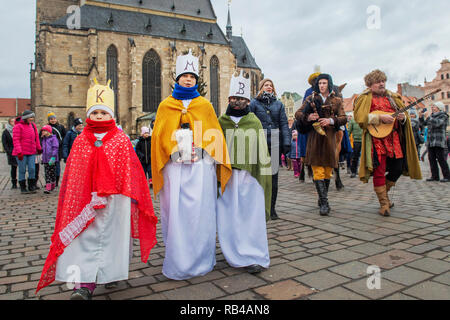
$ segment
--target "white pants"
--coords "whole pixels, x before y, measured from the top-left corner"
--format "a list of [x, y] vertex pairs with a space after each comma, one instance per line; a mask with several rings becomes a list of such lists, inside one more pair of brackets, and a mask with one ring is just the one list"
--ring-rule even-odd
[[259, 182], [246, 171], [233, 169], [232, 175], [228, 183], [224, 194], [218, 199], [217, 208], [217, 219], [218, 235], [222, 251], [228, 263], [233, 267], [244, 267], [256, 264], [268, 269], [270, 262], [266, 226], [265, 200], [264, 191]]
[[122, 195], [114, 195], [107, 198], [108, 202], [105, 208], [97, 210], [97, 212], [94, 222], [67, 246], [64, 252], [58, 259], [55, 279], [62, 282], [92, 283], [103, 284], [128, 279], [129, 263], [132, 256], [131, 225], [131, 199]]
[[211, 271], [214, 267], [216, 262], [215, 254], [216, 248], [216, 213], [217, 191], [216, 166], [209, 157], [192, 164], [176, 163], [169, 161], [163, 170], [164, 180], [164, 186], [160, 193], [160, 204], [163, 239], [165, 244], [165, 256], [162, 273], [168, 278], [176, 280], [182, 280], [204, 275]]

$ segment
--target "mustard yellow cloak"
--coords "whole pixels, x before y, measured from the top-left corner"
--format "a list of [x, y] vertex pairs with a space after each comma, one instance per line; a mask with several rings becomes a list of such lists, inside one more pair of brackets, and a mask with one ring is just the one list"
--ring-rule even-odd
[[[362, 138], [361, 161], [359, 172], [359, 177], [361, 181], [367, 183], [373, 172], [372, 151], [372, 137], [368, 130], [368, 114], [369, 116], [372, 100], [372, 93], [369, 89], [365, 91], [355, 99], [354, 108], [354, 118], [355, 120], [363, 130]], [[409, 113], [405, 111], [406, 119], [404, 134], [406, 143], [406, 152], [407, 170], [403, 171], [403, 175], [408, 176], [412, 179], [422, 180], [422, 176], [416, 147], [410, 120]], [[398, 94], [391, 92], [387, 90], [387, 95], [391, 97], [399, 108], [403, 108], [405, 107], [401, 98]]]
[[194, 137], [194, 146], [205, 150], [216, 162], [217, 179], [220, 184], [223, 193], [232, 172], [227, 146], [224, 135], [212, 105], [208, 100], [200, 96], [192, 100], [188, 108], [185, 109], [181, 100], [177, 100], [172, 96], [170, 96], [160, 103], [156, 116], [151, 142], [151, 160], [153, 188], [156, 196], [162, 188], [164, 184], [162, 169], [170, 159], [172, 154], [178, 151], [178, 146], [175, 136], [176, 130], [180, 129], [182, 123], [189, 123]]

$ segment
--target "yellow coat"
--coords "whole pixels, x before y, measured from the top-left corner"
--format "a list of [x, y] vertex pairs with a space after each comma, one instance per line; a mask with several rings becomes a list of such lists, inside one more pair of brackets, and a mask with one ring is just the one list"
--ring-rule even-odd
[[[372, 152], [372, 137], [368, 130], [368, 114], [369, 116], [372, 100], [372, 93], [369, 89], [365, 91], [355, 99], [354, 108], [354, 119], [363, 130], [362, 138], [361, 161], [359, 172], [359, 177], [361, 181], [367, 183], [373, 172]], [[405, 130], [404, 134], [406, 143], [406, 152], [407, 170], [403, 171], [403, 175], [408, 176], [412, 179], [422, 180], [422, 176], [416, 147], [410, 120], [408, 112], [405, 112], [406, 117]], [[400, 109], [405, 107], [400, 96], [394, 92], [387, 91], [387, 94], [392, 98]]]
[[162, 188], [164, 184], [162, 171], [172, 154], [178, 151], [178, 146], [175, 136], [176, 130], [180, 129], [182, 123], [189, 123], [194, 136], [194, 143], [195, 147], [204, 149], [217, 163], [217, 179], [220, 183], [223, 194], [226, 185], [232, 173], [232, 171], [226, 141], [212, 105], [208, 100], [200, 96], [192, 100], [187, 110], [185, 109], [181, 100], [177, 100], [172, 96], [170, 96], [160, 103], [156, 116], [151, 142], [151, 156], [152, 178], [153, 188], [156, 196]]

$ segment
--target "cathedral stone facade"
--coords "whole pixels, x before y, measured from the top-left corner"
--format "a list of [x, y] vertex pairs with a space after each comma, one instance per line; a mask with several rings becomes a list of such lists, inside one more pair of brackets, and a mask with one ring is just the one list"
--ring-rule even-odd
[[203, 93], [212, 103], [218, 115], [224, 113], [228, 103], [229, 83], [233, 71], [243, 69], [251, 80], [253, 96], [257, 93], [257, 86], [263, 75], [242, 37], [233, 36], [229, 11], [225, 35], [219, 26], [210, 0], [173, 1], [157, 0], [37, 0], [35, 65], [32, 74], [31, 99], [37, 123], [41, 125], [47, 122], [47, 112], [52, 111], [64, 125], [68, 126], [75, 117], [85, 118], [86, 92], [96, 77], [100, 83], [106, 83], [109, 78], [116, 95], [116, 119], [126, 133], [134, 136], [139, 133], [140, 120], [154, 115], [161, 100], [171, 94], [174, 83], [174, 75], [177, 56], [186, 53], [191, 49], [199, 59], [201, 67], [201, 81], [205, 85]]

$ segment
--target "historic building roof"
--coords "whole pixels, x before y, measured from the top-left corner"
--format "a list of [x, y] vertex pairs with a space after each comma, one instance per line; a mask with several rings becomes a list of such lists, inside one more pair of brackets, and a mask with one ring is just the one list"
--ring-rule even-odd
[[247, 46], [243, 38], [238, 36], [232, 36], [232, 43], [231, 41], [233, 55], [234, 54], [236, 57], [237, 61], [237, 65], [239, 68], [243, 68], [260, 69], [256, 63], [256, 62], [250, 51]]
[[[141, 35], [146, 35], [156, 37], [160, 37], [190, 41], [227, 45], [229, 44], [225, 36], [217, 24], [213, 23], [167, 16], [125, 10], [115, 9], [92, 5], [84, 5], [80, 7], [81, 28], [86, 30], [92, 28], [102, 31], [118, 32]], [[67, 28], [67, 21], [69, 14], [49, 24], [53, 26]], [[164, 1], [156, 1], [161, 3]], [[182, 1], [174, 1], [177, 3]], [[208, 1], [201, 1], [206, 2], [211, 3]]]
[[121, 5], [129, 7], [159, 11], [164, 13], [185, 15], [197, 18], [210, 19], [215, 20], [217, 19], [212, 6], [210, 0], [143, 0], [136, 0], [92, 0], [88, 2], [96, 2], [109, 5], [110, 4], [117, 5]]

